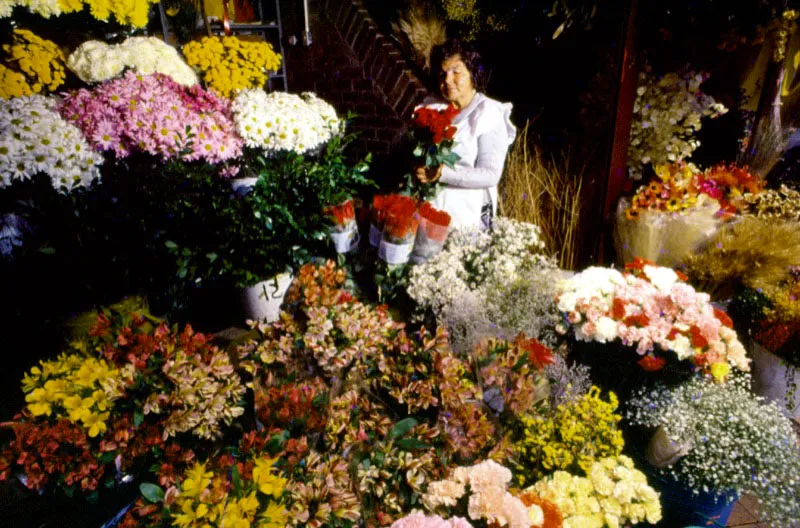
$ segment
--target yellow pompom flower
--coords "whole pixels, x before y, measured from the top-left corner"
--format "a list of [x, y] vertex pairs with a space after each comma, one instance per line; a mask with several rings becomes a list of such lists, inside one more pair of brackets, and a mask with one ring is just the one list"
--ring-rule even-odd
[[6, 99], [46, 92], [53, 92], [65, 82], [65, 58], [60, 48], [53, 42], [43, 39], [32, 32], [24, 29], [13, 29], [11, 43], [3, 46], [3, 58], [0, 67], [0, 98]]
[[214, 36], [186, 44], [182, 50], [188, 64], [200, 72], [207, 87], [221, 96], [230, 97], [242, 89], [265, 87], [269, 73], [278, 69], [281, 63], [281, 56], [275, 52], [269, 43], [261, 41], [247, 41], [231, 36], [220, 37]]

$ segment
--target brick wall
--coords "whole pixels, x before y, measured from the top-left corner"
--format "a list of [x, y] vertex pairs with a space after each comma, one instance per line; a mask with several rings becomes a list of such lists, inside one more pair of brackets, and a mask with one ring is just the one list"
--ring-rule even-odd
[[[358, 114], [351, 128], [361, 133], [356, 147], [360, 153], [373, 152], [378, 163], [391, 159], [402, 139], [413, 107], [421, 102], [428, 92], [402, 56], [394, 41], [381, 32], [359, 0], [309, 0], [312, 45], [308, 47], [298, 44], [293, 46], [285, 45], [285, 50], [289, 90], [293, 92], [313, 91], [333, 105], [342, 114], [349, 111]], [[285, 16], [286, 36], [294, 34], [300, 39], [302, 28], [302, 1], [287, 3]]]

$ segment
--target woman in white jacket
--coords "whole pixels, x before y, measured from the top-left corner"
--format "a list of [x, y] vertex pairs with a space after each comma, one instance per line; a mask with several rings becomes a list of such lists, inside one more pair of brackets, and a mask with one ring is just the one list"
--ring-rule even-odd
[[511, 104], [498, 102], [481, 93], [485, 78], [479, 55], [467, 45], [454, 38], [433, 50], [431, 63], [438, 76], [442, 98], [460, 110], [453, 123], [457, 126], [454, 151], [460, 158], [453, 168], [439, 166], [434, 169], [417, 168], [417, 178], [424, 183], [440, 182], [443, 187], [432, 202], [434, 206], [451, 214], [453, 227], [489, 227], [497, 209], [497, 186], [502, 175], [508, 149], [516, 134], [516, 129], [510, 120]]

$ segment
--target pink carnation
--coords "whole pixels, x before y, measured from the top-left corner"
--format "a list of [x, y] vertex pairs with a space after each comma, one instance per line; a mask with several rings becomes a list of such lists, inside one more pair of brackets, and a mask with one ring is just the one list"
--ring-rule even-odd
[[[179, 148], [189, 150], [181, 156], [186, 161], [200, 160], [217, 163], [242, 155], [242, 141], [236, 133], [230, 112], [230, 102], [220, 98], [198, 86], [188, 88], [178, 84], [165, 74], [142, 76], [130, 71], [122, 77], [108, 82], [89, 90], [83, 89], [65, 94], [59, 110], [63, 117], [80, 128], [87, 140], [99, 151], [112, 151], [119, 159], [135, 152], [143, 152], [167, 159], [180, 155]], [[187, 132], [192, 135], [191, 143], [187, 143]]]
[[456, 517], [446, 520], [436, 515], [427, 516], [422, 513], [417, 512], [397, 520], [391, 526], [391, 528], [472, 528], [471, 524], [464, 518]]

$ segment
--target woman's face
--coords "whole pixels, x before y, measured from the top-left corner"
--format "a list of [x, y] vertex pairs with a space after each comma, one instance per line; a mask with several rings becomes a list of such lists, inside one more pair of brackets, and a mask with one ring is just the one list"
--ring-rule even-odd
[[469, 70], [462, 60], [459, 54], [443, 60], [440, 75], [439, 84], [442, 95], [445, 99], [452, 103], [458, 108], [464, 108], [471, 100], [474, 93], [474, 88]]

